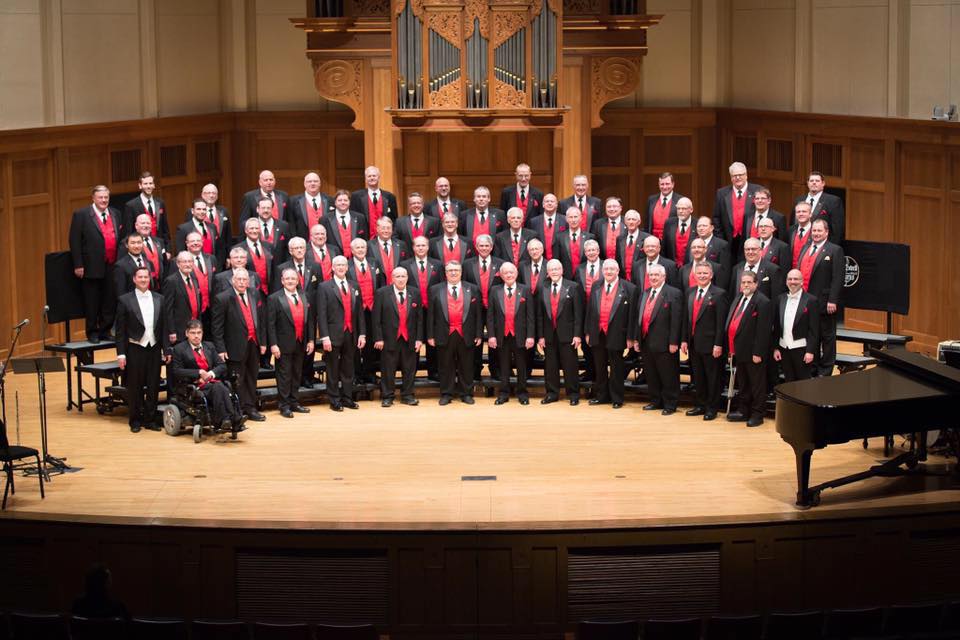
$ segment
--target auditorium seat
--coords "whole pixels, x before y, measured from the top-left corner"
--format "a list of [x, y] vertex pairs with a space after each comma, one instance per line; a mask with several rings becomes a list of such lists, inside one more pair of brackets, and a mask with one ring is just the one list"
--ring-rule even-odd
[[644, 640], [699, 640], [701, 636], [702, 620], [698, 618], [668, 619], [648, 619], [644, 625], [643, 634]]
[[804, 640], [820, 638], [823, 630], [824, 616], [822, 611], [806, 611], [808, 612], [770, 613], [767, 619], [765, 636], [766, 640]]
[[931, 632], [940, 630], [941, 616], [944, 606], [940, 603], [926, 603], [928, 604], [904, 605], [897, 605], [888, 607], [884, 630], [888, 634], [912, 634], [920, 632]]
[[245, 622], [234, 620], [216, 620], [198, 619], [191, 622], [191, 640], [249, 640], [251, 636], [249, 627]]
[[69, 628], [66, 620], [61, 614], [37, 614], [12, 612], [9, 617], [10, 625], [10, 636], [12, 640], [70, 640]]
[[745, 616], [715, 616], [708, 619], [706, 627], [706, 640], [760, 640], [763, 627], [763, 618], [759, 615], [749, 615]]
[[882, 635], [884, 610], [879, 607], [860, 609], [838, 609], [827, 612], [824, 627], [824, 638], [874, 637]]
[[577, 624], [576, 637], [577, 640], [636, 640], [639, 633], [639, 623], [635, 621], [605, 622], [599, 621], [582, 621]]
[[960, 601], [953, 601], [945, 604], [941, 624], [943, 630], [948, 631], [956, 631], [960, 632]]
[[129, 640], [187, 640], [187, 623], [181, 619], [159, 618], [133, 618], [129, 625]]
[[72, 640], [124, 640], [127, 636], [126, 622], [121, 618], [91, 618], [72, 616], [69, 623]]
[[312, 630], [308, 624], [300, 623], [288, 624], [253, 622], [253, 636], [254, 640], [313, 640]]

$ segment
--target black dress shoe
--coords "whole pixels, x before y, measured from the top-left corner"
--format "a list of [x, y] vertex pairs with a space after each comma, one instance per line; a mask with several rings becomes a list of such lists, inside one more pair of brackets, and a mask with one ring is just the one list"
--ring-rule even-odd
[[332, 402], [330, 405], [330, 409], [337, 412], [342, 412], [343, 410], [343, 406], [338, 402]]
[[522, 405], [529, 405], [529, 398], [527, 397], [522, 397], [520, 398], [519, 399], [519, 404]]
[[614, 409], [618, 409], [622, 407], [623, 405], [623, 403], [619, 402], [613, 402], [612, 404], [612, 408]]
[[730, 422], [742, 422], [747, 421], [747, 417], [739, 412], [732, 412], [727, 414], [726, 420]]
[[403, 404], [409, 406], [417, 406], [419, 403], [418, 399], [414, 398], [410, 397], [412, 398], [404, 398], [402, 401]]
[[541, 399], [540, 403], [543, 405], [554, 403], [558, 401], [558, 397], [549, 395]]
[[142, 425], [145, 429], [153, 431], [161, 431], [161, 426], [154, 422], [147, 422]]
[[470, 395], [466, 395], [461, 398], [461, 401], [465, 404], [471, 405], [475, 404], [474, 396]]
[[597, 398], [593, 398], [588, 401], [588, 405], [594, 406], [593, 405], [607, 404], [607, 401]]
[[704, 414], [703, 419], [705, 421], [711, 421], [716, 419], [717, 417], [717, 413], [712, 411]]
[[571, 406], [575, 406], [579, 405], [580, 402], [579, 397], [574, 397], [569, 399], [569, 405]]
[[439, 405], [441, 406], [445, 406], [450, 404], [452, 399], [448, 396], [442, 396], [439, 400]]
[[356, 410], [359, 409], [359, 405], [355, 401], [351, 399], [345, 398], [340, 402], [343, 407]]
[[756, 418], [750, 418], [746, 423], [746, 427], [756, 427], [760, 426], [764, 423], [764, 419], [761, 417]]
[[509, 399], [508, 397], [498, 396], [500, 397], [497, 397], [494, 404], [497, 405], [501, 405], [506, 403], [510, 400]]
[[662, 405], [655, 403], [650, 403], [642, 407], [643, 411], [660, 410], [663, 408]]
[[707, 412], [701, 407], [696, 407], [686, 411], [685, 414], [687, 416], [698, 416], [703, 415]]
[[258, 411], [254, 410], [247, 414], [248, 419], [259, 422], [262, 422], [266, 420], [266, 417]]
[[394, 402], [395, 401], [391, 398], [386, 398], [381, 400], [381, 406], [386, 408], [392, 406]]
[[130, 425], [130, 431], [133, 433], [139, 433], [141, 430], [141, 425], [139, 424], [134, 424]]
[[299, 404], [296, 404], [290, 408], [292, 412], [299, 413], [310, 413], [310, 409]]
[[294, 416], [292, 411], [288, 408], [285, 408], [280, 410], [280, 415], [285, 418], [293, 418]]
[[667, 416], [670, 415], [674, 414], [676, 411], [676, 409], [666, 409], [666, 408], [661, 411], [661, 415]]

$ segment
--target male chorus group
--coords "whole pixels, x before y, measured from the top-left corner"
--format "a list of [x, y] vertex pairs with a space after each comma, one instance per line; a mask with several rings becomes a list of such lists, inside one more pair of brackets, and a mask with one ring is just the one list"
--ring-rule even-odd
[[[393, 405], [400, 372], [399, 402], [416, 406], [414, 386], [421, 351], [425, 346], [428, 378], [439, 382], [441, 406], [457, 399], [471, 405], [486, 345], [490, 378], [499, 381], [496, 404], [508, 402], [512, 390], [521, 405], [529, 404], [527, 377], [536, 352], [542, 352], [546, 393], [540, 404], [558, 402], [562, 387], [571, 406], [579, 403], [581, 381], [592, 381], [592, 404], [624, 405], [625, 359], [639, 356], [650, 394], [645, 410], [675, 413], [680, 389], [680, 355], [689, 358], [696, 401], [686, 415], [716, 419], [728, 358], [736, 367], [737, 408], [726, 419], [761, 425], [766, 397], [781, 372], [789, 380], [832, 374], [836, 351], [836, 320], [844, 273], [842, 201], [825, 191], [821, 173], [808, 174], [808, 192], [793, 204], [792, 226], [771, 204], [770, 190], [749, 182], [746, 167], [738, 162], [729, 166], [730, 184], [718, 189], [712, 215], [695, 216], [693, 201], [675, 192], [673, 175], [663, 173], [644, 210], [625, 209], [619, 197], [591, 197], [586, 176], [573, 178], [573, 194], [563, 200], [532, 185], [529, 165], [516, 166], [516, 183], [504, 189], [495, 203], [488, 187], [476, 187], [471, 205], [452, 196], [447, 178], [437, 178], [433, 197], [411, 192], [402, 210], [393, 194], [381, 188], [378, 168], [365, 169], [365, 189], [324, 194], [316, 172], [304, 176], [304, 192], [291, 196], [277, 189], [273, 173], [261, 171], [258, 188], [245, 193], [235, 220], [219, 203], [216, 185], [207, 184], [184, 217], [167, 210], [150, 173], [140, 175], [140, 194], [119, 211], [110, 207], [109, 189], [95, 186], [91, 205], [74, 212], [69, 236], [73, 263], [83, 293], [87, 338], [95, 343], [113, 333], [128, 392], [130, 429], [157, 428], [155, 418], [161, 365], [166, 362], [168, 378], [195, 383], [207, 397], [215, 423], [227, 426], [266, 419], [257, 409], [256, 385], [260, 366], [274, 366], [282, 417], [310, 411], [297, 399], [302, 386], [313, 386], [316, 353], [326, 362], [326, 392], [331, 410], [356, 409], [354, 383], [380, 380], [382, 407]], [[223, 382], [230, 376], [235, 381], [240, 413]]]

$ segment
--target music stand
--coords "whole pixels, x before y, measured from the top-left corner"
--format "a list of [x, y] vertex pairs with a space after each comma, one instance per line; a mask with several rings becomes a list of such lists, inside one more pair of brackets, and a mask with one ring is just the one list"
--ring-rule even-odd
[[64, 362], [58, 357], [36, 357], [34, 358], [17, 358], [11, 360], [14, 374], [27, 374], [36, 373], [38, 382], [39, 407], [42, 447], [42, 460], [44, 468], [37, 471], [49, 475], [50, 471], [46, 469], [47, 464], [52, 467], [52, 473], [63, 473], [71, 467], [65, 463], [66, 458], [59, 458], [49, 454], [48, 445], [47, 414], [45, 390], [45, 374], [65, 371]]

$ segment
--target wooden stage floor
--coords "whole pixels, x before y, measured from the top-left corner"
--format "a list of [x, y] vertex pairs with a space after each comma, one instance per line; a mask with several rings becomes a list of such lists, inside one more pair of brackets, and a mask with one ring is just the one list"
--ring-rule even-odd
[[[234, 442], [209, 436], [196, 445], [188, 434], [173, 438], [162, 432], [129, 433], [124, 408], [102, 417], [88, 404], [83, 413], [65, 411], [65, 376], [57, 373], [47, 380], [50, 452], [83, 470], [54, 477], [42, 502], [34, 478], [17, 478], [18, 491], [1, 517], [209, 526], [406, 530], [547, 529], [623, 528], [817, 519], [907, 509], [936, 510], [952, 508], [960, 496], [955, 478], [875, 479], [824, 492], [820, 507], [805, 511], [795, 508], [795, 458], [769, 418], [761, 428], [682, 416], [682, 410], [670, 418], [642, 410], [643, 398], [629, 398], [625, 408], [568, 406], [565, 401], [544, 407], [537, 392], [529, 406], [493, 406], [493, 398], [477, 398], [477, 405], [437, 406], [435, 393], [421, 393], [421, 406], [381, 409], [378, 401], [361, 403], [361, 410], [332, 413], [325, 404], [312, 405], [312, 413], [288, 420], [269, 410], [266, 423], [255, 423]], [[813, 456], [812, 484], [865, 469], [882, 458], [882, 440], [874, 439], [867, 451], [857, 442], [821, 450]], [[36, 380], [25, 376], [9, 376], [7, 388], [8, 433], [17, 442], [16, 403], [20, 406], [20, 442], [39, 447]], [[463, 476], [495, 476], [496, 480], [464, 481]], [[931, 458], [931, 465], [946, 465], [943, 459]]]

